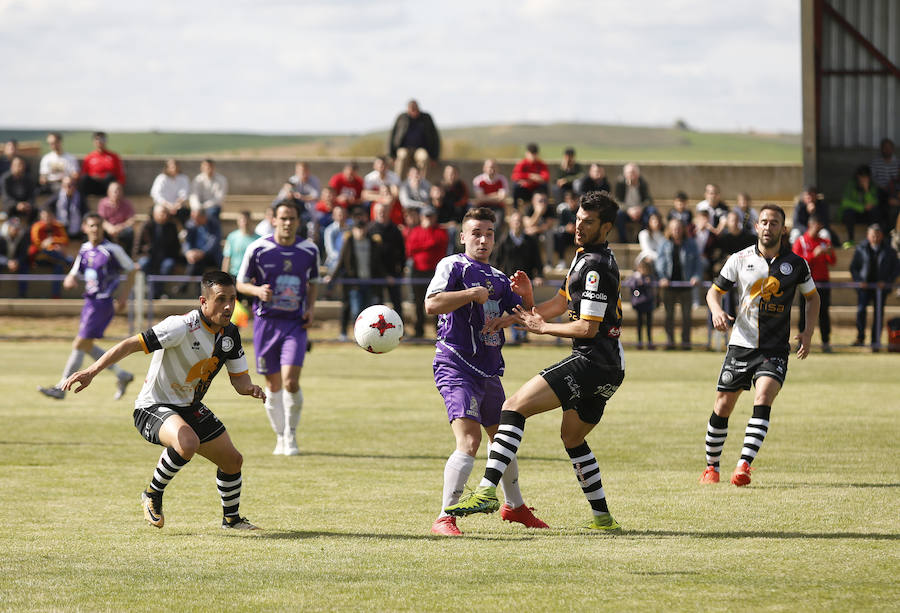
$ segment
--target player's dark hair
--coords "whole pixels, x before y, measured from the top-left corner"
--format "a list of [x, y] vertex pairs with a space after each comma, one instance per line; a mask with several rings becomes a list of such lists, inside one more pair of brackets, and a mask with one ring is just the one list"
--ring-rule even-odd
[[763, 211], [770, 210], [777, 212], [780, 216], [782, 221], [782, 225], [786, 223], [786, 214], [783, 208], [775, 204], [771, 203], [767, 203], [762, 206], [759, 211], [760, 216], [762, 215]]
[[201, 280], [201, 290], [206, 296], [213, 286], [228, 287], [235, 286], [235, 282], [234, 278], [230, 273], [218, 270], [211, 270], [204, 273]]
[[463, 225], [467, 220], [485, 221], [496, 222], [496, 215], [490, 208], [484, 207], [476, 207], [468, 210], [464, 216], [462, 221]]
[[277, 213], [277, 209], [281, 207], [287, 207], [292, 208], [296, 213], [299, 220], [301, 213], [298, 204], [294, 200], [290, 199], [285, 199], [278, 202], [273, 206], [273, 210]]
[[604, 189], [599, 191], [591, 191], [582, 195], [579, 200], [579, 206], [586, 211], [590, 212], [593, 211], [598, 213], [598, 217], [601, 223], [614, 223], [619, 209], [619, 205], [611, 195]]
[[96, 212], [87, 212], [83, 217], [82, 223], [87, 223], [89, 220], [94, 219], [98, 221], [102, 227], [103, 217]]

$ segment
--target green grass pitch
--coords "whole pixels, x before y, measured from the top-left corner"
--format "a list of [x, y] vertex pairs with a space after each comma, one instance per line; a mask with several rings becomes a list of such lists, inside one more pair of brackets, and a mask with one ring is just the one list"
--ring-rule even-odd
[[[261, 403], [235, 395], [222, 374], [206, 398], [244, 455], [242, 513], [266, 531], [247, 535], [222, 531], [212, 465], [198, 456], [174, 479], [165, 496], [166, 526], [160, 531], [146, 525], [139, 507], [139, 492], [147, 484], [160, 450], [144, 442], [133, 428], [131, 414], [136, 385], [121, 402], [112, 402], [113, 377], [103, 373], [87, 391], [58, 402], [38, 395], [35, 386], [55, 382], [69, 350], [65, 342], [1, 342], [5, 362], [0, 385], [0, 610], [397, 611], [895, 610], [900, 594], [897, 577], [900, 566], [900, 408], [897, 355], [814, 355], [804, 363], [792, 358], [787, 384], [775, 404], [770, 432], [756, 462], [751, 486], [700, 486], [704, 434], [722, 354], [629, 351], [627, 377], [589, 440], [599, 461], [611, 510], [626, 530], [620, 536], [598, 535], [577, 528], [590, 514], [558, 437], [559, 410], [529, 420], [519, 458], [524, 498], [552, 528], [536, 532], [502, 522], [497, 514], [461, 519], [462, 539], [433, 538], [428, 530], [439, 509], [443, 466], [454, 445], [441, 402], [431, 380], [431, 347], [406, 345], [385, 356], [370, 356], [354, 346], [319, 344], [307, 360], [302, 379], [305, 404], [298, 437], [301, 457], [272, 457], [273, 437]], [[508, 394], [541, 368], [566, 354], [565, 346], [533, 345], [506, 349]], [[731, 473], [753, 400], [745, 393], [732, 419], [723, 458], [723, 472]], [[137, 354], [123, 363], [142, 378], [150, 358]], [[483, 446], [469, 485], [476, 485], [486, 458]]]

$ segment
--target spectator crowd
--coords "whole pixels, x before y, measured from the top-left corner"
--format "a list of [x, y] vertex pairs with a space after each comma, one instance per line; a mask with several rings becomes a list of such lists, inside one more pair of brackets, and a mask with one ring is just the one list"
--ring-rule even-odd
[[[757, 213], [750, 195], [742, 192], [730, 206], [715, 183], [707, 184], [703, 199], [692, 205], [685, 191], [675, 193], [669, 207], [657, 207], [648, 181], [637, 164], [628, 162], [611, 183], [602, 164], [578, 162], [574, 148], [564, 148], [559, 164], [548, 165], [541, 157], [539, 145], [530, 142], [507, 178], [495, 159], [486, 159], [478, 175], [464, 178], [456, 165], [440, 162], [441, 141], [432, 117], [411, 100], [390, 131], [385, 155], [375, 157], [366, 173], [353, 161], [325, 180], [315, 176], [306, 162], [299, 162], [271, 202], [273, 206], [283, 201], [296, 202], [301, 212], [301, 235], [317, 243], [332, 296], [343, 301], [339, 332], [344, 338], [356, 314], [370, 304], [388, 303], [400, 312], [403, 299], [413, 299], [416, 306], [415, 337], [425, 331], [424, 288], [441, 258], [458, 250], [460, 221], [471, 206], [493, 208], [498, 218], [493, 264], [508, 274], [521, 268], [539, 285], [547, 274], [564, 271], [574, 251], [574, 224], [580, 194], [606, 189], [621, 205], [612, 236], [620, 243], [638, 243], [639, 255], [624, 267], [635, 271], [625, 282], [640, 320], [639, 339], [652, 346], [652, 310], [663, 304], [666, 347], [691, 347], [691, 310], [699, 305], [701, 282], [713, 279], [729, 255], [754, 244]], [[223, 237], [221, 219], [229, 184], [212, 159], [205, 159], [193, 180], [183, 174], [176, 159], [167, 160], [149, 191], [153, 207], [137, 225], [135, 207], [125, 195], [126, 178], [121, 158], [107, 147], [107, 136], [99, 131], [93, 135], [94, 149], [80, 162], [64, 150], [62, 135], [50, 133], [35, 176], [11, 139], [0, 156], [0, 194], [2, 198], [0, 237], [0, 271], [19, 273], [43, 270], [61, 275], [71, 266], [73, 248], [82, 239], [81, 220], [88, 211], [100, 213], [107, 238], [120, 244], [146, 274], [198, 276], [210, 268], [236, 273], [246, 247], [258, 237], [272, 231], [272, 207], [267, 207], [266, 217], [254, 227], [250, 210], [237, 215], [237, 229]], [[855, 169], [838, 201], [830, 203], [812, 185], [804, 188], [791, 213], [791, 249], [808, 261], [816, 283], [828, 283], [836, 246], [854, 250], [851, 278], [868, 286], [858, 291], [857, 344], [865, 342], [867, 305], [874, 304], [876, 321], [882, 324], [886, 290], [900, 273], [896, 250], [900, 241], [900, 166], [891, 139], [883, 139], [877, 158]], [[830, 349], [829, 289], [823, 287], [819, 326], [825, 351]], [[877, 348], [881, 334], [873, 328], [869, 339]], [[676, 343], [676, 311], [680, 311], [680, 343]], [[725, 308], [734, 314], [734, 296], [726, 297]], [[25, 296], [27, 281], [18, 282], [18, 293]], [[62, 288], [54, 282], [50, 295], [58, 297]], [[831, 222], [832, 203], [841, 226]], [[157, 298], [166, 290], [161, 284], [154, 288]], [[855, 242], [863, 225], [866, 240]], [[411, 291], [402, 279], [411, 278]], [[174, 294], [186, 288], [169, 287]]]

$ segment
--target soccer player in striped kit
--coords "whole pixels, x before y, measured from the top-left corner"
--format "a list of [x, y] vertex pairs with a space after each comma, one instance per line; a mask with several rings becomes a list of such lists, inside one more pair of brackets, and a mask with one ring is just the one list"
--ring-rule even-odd
[[[772, 405], [785, 380], [788, 363], [791, 307], [798, 289], [806, 300], [806, 328], [794, 338], [799, 341], [798, 359], [807, 358], [820, 305], [820, 299], [806, 261], [794, 253], [782, 239], [785, 231], [785, 213], [778, 205], [768, 204], [761, 208], [756, 226], [758, 237], [757, 243], [730, 256], [707, 293], [707, 303], [710, 308], [713, 326], [718, 330], [725, 331], [730, 323], [734, 323], [725, 359], [718, 380], [714, 410], [708, 422], [706, 438], [706, 468], [700, 479], [701, 484], [719, 483], [719, 462], [728, 429], [728, 420], [742, 391], [755, 386], [753, 414], [748, 423], [739, 460], [731, 478], [731, 484], [743, 487], [751, 482], [751, 465], [767, 434]], [[722, 297], [735, 285], [740, 296], [736, 320], [722, 309]]]
[[[623, 382], [625, 371], [624, 352], [619, 338], [621, 323], [620, 273], [614, 257], [606, 241], [616, 219], [618, 204], [606, 191], [587, 193], [581, 197], [576, 215], [575, 242], [579, 248], [571, 265], [564, 284], [557, 295], [528, 311], [518, 307], [520, 319], [530, 332], [572, 339], [573, 353], [558, 363], [546, 368], [527, 382], [503, 404], [498, 430], [490, 447], [489, 457], [482, 480], [474, 492], [455, 505], [445, 508], [445, 512], [455, 516], [495, 512], [499, 507], [495, 488], [514, 460], [522, 440], [526, 419], [534, 415], [562, 407], [561, 437], [582, 490], [592, 509], [592, 519], [585, 527], [604, 532], [620, 531], [620, 526], [609, 512], [597, 460], [585, 439], [602, 417], [607, 402]], [[568, 311], [568, 321], [557, 323], [547, 321]]]
[[260, 387], [252, 384], [237, 327], [230, 322], [237, 295], [233, 278], [227, 272], [211, 271], [202, 275], [200, 308], [183, 315], [171, 316], [144, 332], [126, 339], [109, 350], [87, 369], [72, 374], [61, 388], [81, 392], [101, 370], [138, 351], [154, 354], [142, 389], [135, 403], [134, 426], [147, 441], [164, 447], [148, 487], [141, 494], [141, 502], [145, 517], [149, 524], [160, 529], [164, 524], [162, 505], [163, 492], [172, 478], [198, 453], [217, 465], [216, 483], [223, 509], [222, 529], [257, 530], [256, 526], [238, 514], [242, 484], [242, 456], [234, 446], [223, 424], [202, 401], [216, 374], [225, 366], [234, 389], [239, 394], [265, 400], [265, 395]]

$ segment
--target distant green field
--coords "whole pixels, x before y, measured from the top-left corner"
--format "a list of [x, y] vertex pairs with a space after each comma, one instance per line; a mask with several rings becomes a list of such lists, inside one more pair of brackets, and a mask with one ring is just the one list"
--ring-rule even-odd
[[[552, 528], [534, 532], [487, 515], [460, 520], [465, 537], [448, 540], [429, 535], [429, 526], [439, 510], [443, 466], [454, 445], [440, 399], [431, 381], [431, 347], [404, 345], [386, 356], [371, 356], [352, 346], [317, 344], [302, 373], [305, 404], [299, 439], [302, 455], [291, 459], [269, 455], [274, 441], [261, 404], [234, 395], [223, 374], [206, 397], [245, 456], [241, 512], [266, 530], [255, 535], [222, 532], [212, 465], [198, 457], [176, 476], [165, 495], [166, 526], [160, 531], [146, 525], [137, 502], [161, 451], [143, 441], [132, 427], [131, 400], [111, 401], [113, 377], [102, 374], [88, 390], [61, 403], [36, 394], [35, 385], [54, 382], [70, 348], [66, 342], [3, 342], [0, 351], [10, 359], [0, 375], [0, 472], [3, 476], [0, 501], [0, 609], [14, 611], [84, 610], [521, 611], [760, 611], [897, 610], [900, 560], [900, 471], [896, 462], [900, 424], [895, 355], [820, 355], [791, 363], [788, 383], [774, 407], [771, 430], [756, 462], [753, 483], [745, 488], [699, 485], [705, 429], [721, 354], [629, 352], [627, 379], [589, 440], [598, 457], [611, 510], [626, 530], [619, 536], [590, 534], [577, 528], [590, 513], [558, 438], [559, 411], [529, 419], [519, 459], [524, 498]], [[506, 389], [512, 391], [540, 367], [563, 356], [565, 348], [542, 345], [507, 349]], [[739, 403], [722, 459], [727, 471], [736, 461], [752, 399], [746, 397]], [[142, 375], [150, 359], [134, 354], [124, 365]], [[486, 456], [482, 448], [470, 485], [477, 482]]]
[[[543, 158], [550, 160], [560, 159], [564, 148], [574, 146], [582, 160], [689, 161], [730, 161], [776, 163], [801, 161], [800, 135], [741, 134], [698, 132], [673, 128], [617, 126], [586, 124], [550, 124], [546, 125], [509, 125], [446, 129], [442, 131], [444, 157], [455, 159], [481, 159], [488, 157], [511, 159], [521, 157], [526, 143], [534, 141], [541, 146]], [[213, 154], [266, 155], [267, 151], [281, 152], [292, 147], [302, 148], [308, 157], [341, 155], [362, 157], [384, 153], [388, 132], [383, 131], [360, 135], [287, 135], [172, 133], [159, 132], [110, 134], [110, 147], [124, 155], [190, 155]], [[67, 150], [83, 155], [91, 149], [90, 132], [64, 132]], [[47, 131], [0, 129], [0, 141], [15, 137], [22, 141], [43, 141]]]

